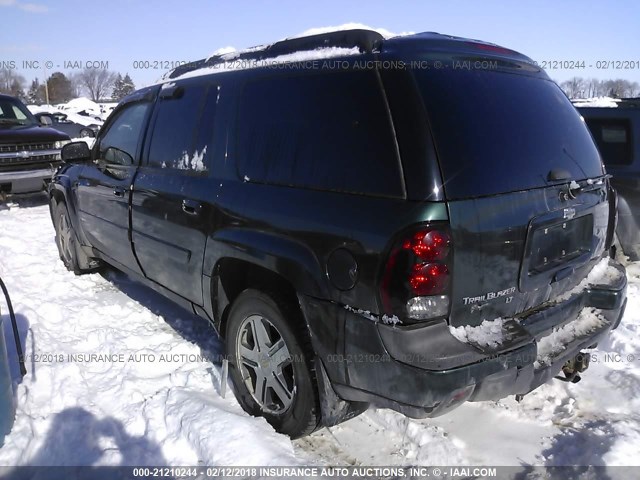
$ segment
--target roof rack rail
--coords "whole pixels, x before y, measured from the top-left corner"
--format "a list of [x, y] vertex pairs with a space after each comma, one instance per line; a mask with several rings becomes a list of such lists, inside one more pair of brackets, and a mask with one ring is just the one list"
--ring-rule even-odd
[[232, 60], [261, 60], [302, 51], [307, 51], [322, 48], [358, 48], [361, 53], [369, 53], [378, 48], [384, 37], [376, 31], [363, 29], [345, 30], [335, 31], [314, 35], [287, 39], [261, 47], [255, 47], [243, 52], [218, 55], [179, 66], [169, 73], [167, 79], [173, 79], [191, 71], [220, 64]]

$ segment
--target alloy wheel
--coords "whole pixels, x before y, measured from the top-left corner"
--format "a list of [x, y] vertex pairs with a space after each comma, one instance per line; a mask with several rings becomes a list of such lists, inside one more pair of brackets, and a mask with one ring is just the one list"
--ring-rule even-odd
[[242, 378], [249, 392], [255, 401], [263, 411], [273, 414], [281, 414], [287, 411], [293, 403], [296, 389], [292, 358], [283, 337], [276, 327], [265, 317], [258, 315], [251, 315], [244, 319], [238, 330], [236, 345], [236, 356]]

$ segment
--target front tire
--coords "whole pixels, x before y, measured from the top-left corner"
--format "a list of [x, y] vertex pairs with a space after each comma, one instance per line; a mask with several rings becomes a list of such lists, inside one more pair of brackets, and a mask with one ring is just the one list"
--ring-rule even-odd
[[51, 210], [55, 233], [55, 240], [58, 250], [60, 258], [67, 269], [77, 275], [94, 271], [100, 268], [100, 262], [96, 259], [89, 258], [80, 246], [76, 232], [71, 223], [68, 209], [64, 201], [57, 202], [54, 198], [51, 201]]
[[229, 365], [229, 370], [238, 400], [245, 411], [255, 416], [263, 416], [279, 432], [296, 438], [310, 434], [319, 426], [320, 412], [315, 372], [311, 358], [311, 348], [308, 333], [299, 312], [290, 305], [256, 290], [248, 289], [241, 293], [233, 304], [229, 316], [225, 335]]

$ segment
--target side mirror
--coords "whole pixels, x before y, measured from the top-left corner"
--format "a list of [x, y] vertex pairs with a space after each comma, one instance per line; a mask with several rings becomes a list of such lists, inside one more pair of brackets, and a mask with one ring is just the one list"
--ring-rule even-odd
[[82, 141], [69, 143], [63, 146], [61, 152], [61, 157], [64, 162], [69, 163], [73, 163], [89, 161], [91, 157], [91, 153], [88, 146], [86, 142]]
[[104, 160], [109, 164], [119, 165], [124, 166], [129, 166], [133, 165], [133, 158], [126, 152], [117, 148], [113, 147], [109, 147], [104, 153]]
[[39, 117], [39, 121], [41, 125], [45, 126], [49, 126], [53, 124], [53, 122], [50, 116], [44, 115], [43, 115]]

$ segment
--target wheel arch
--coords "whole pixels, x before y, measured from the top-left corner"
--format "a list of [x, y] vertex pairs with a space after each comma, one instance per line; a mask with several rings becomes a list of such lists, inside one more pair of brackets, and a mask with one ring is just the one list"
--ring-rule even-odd
[[205, 304], [205, 308], [214, 320], [214, 324], [219, 331], [223, 330], [226, 310], [241, 291], [247, 288], [255, 288], [259, 290], [276, 293], [299, 308], [298, 293], [329, 299], [329, 286], [320, 262], [314, 253], [305, 245], [297, 241], [274, 233], [238, 228], [221, 229], [207, 240], [203, 269], [205, 274], [204, 291]]
[[216, 264], [211, 277], [211, 286], [209, 294], [213, 311], [214, 324], [221, 336], [225, 335], [228, 315], [234, 301], [242, 292], [248, 289], [255, 289], [276, 298], [273, 299], [280, 302], [285, 302], [295, 309], [302, 320], [302, 311], [299, 305], [295, 288], [293, 284], [280, 274], [263, 266], [242, 259], [231, 257], [226, 257], [219, 260]]

